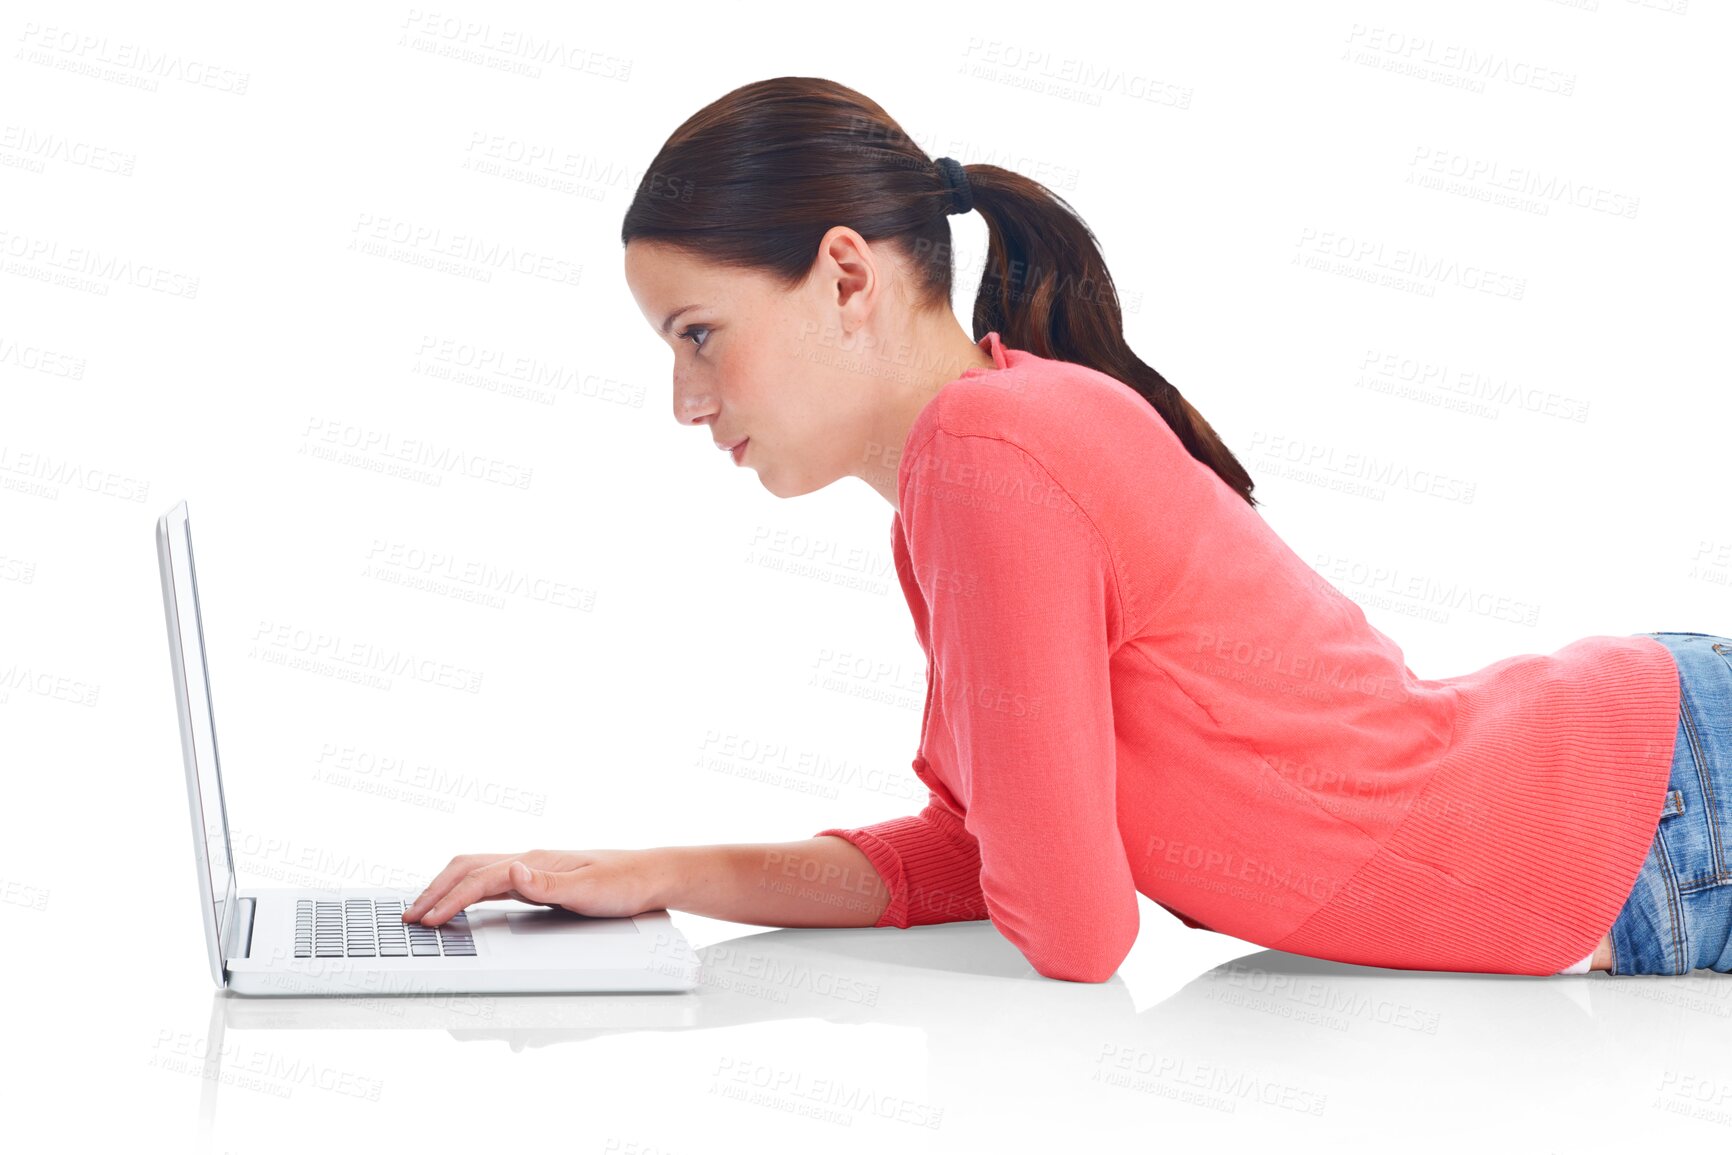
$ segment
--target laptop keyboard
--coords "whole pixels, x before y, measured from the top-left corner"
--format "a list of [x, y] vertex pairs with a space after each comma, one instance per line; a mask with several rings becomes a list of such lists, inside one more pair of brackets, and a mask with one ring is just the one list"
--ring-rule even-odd
[[465, 912], [458, 912], [438, 928], [401, 921], [405, 905], [402, 900], [354, 898], [341, 901], [297, 900], [294, 953], [296, 958], [359, 957], [474, 957], [476, 951]]

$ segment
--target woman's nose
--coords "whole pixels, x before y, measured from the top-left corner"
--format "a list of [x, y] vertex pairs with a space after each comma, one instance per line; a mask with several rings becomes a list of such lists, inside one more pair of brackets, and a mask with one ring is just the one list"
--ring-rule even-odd
[[675, 419], [682, 425], [693, 425], [700, 424], [713, 408], [705, 397], [696, 391], [685, 388], [676, 381], [673, 392], [673, 406]]

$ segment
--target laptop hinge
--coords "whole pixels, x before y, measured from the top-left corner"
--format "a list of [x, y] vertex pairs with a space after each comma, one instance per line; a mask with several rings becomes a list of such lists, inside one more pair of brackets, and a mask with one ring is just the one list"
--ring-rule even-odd
[[250, 953], [257, 902], [256, 898], [236, 896], [236, 916], [230, 928], [230, 942], [225, 946], [224, 955], [225, 959], [245, 959], [250, 957]]

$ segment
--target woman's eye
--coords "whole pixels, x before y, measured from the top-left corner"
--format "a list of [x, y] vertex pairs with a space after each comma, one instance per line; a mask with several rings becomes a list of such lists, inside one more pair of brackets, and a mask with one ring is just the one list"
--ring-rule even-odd
[[[704, 326], [691, 326], [681, 331], [678, 335], [683, 340], [690, 338], [694, 332], [703, 333], [707, 339], [708, 328]], [[693, 339], [694, 346], [699, 348], [703, 347], [703, 342]]]

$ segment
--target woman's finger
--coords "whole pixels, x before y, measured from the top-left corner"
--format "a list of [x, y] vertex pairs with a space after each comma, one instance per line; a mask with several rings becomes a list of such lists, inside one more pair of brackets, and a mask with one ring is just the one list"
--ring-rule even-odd
[[514, 887], [508, 873], [509, 867], [520, 859], [506, 856], [497, 861], [476, 866], [464, 875], [419, 918], [422, 925], [437, 926], [454, 914], [465, 909], [470, 904], [491, 898], [507, 896]]
[[510, 856], [494, 854], [467, 854], [453, 857], [448, 864], [433, 880], [404, 912], [402, 918], [404, 922], [414, 921], [443, 897], [455, 883], [481, 864], [505, 859]]

